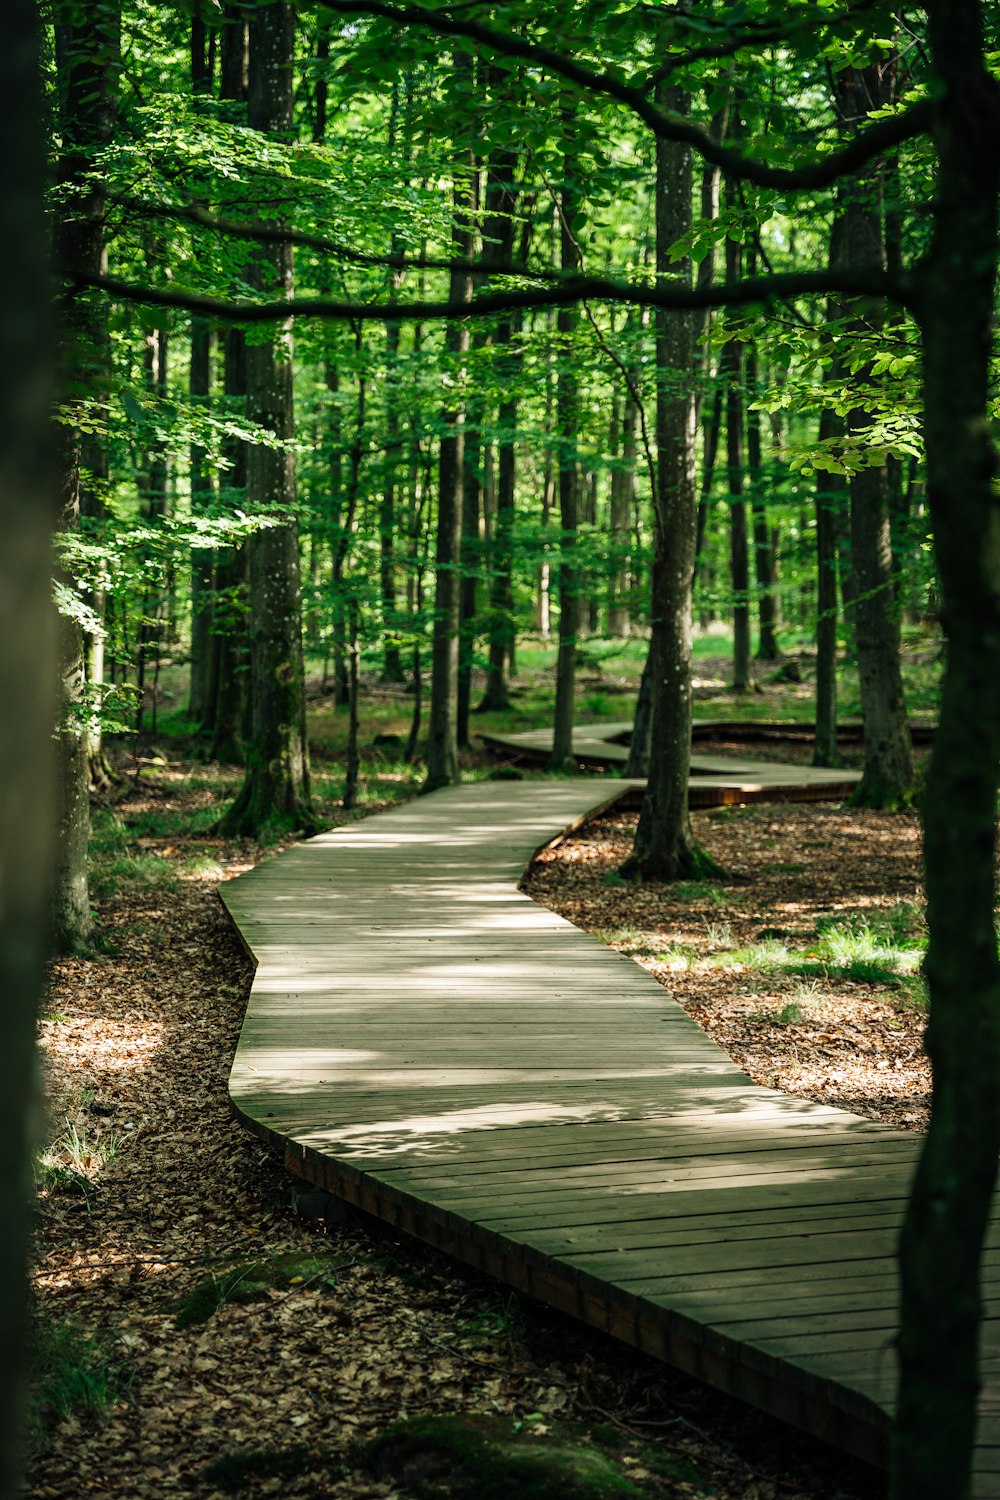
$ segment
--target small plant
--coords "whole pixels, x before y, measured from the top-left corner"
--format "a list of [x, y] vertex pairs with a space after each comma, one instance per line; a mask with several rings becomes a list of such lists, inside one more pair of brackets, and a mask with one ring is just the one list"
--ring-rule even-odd
[[741, 968], [764, 973], [771, 973], [786, 967], [790, 960], [789, 950], [784, 942], [777, 939], [767, 939], [740, 949], [730, 950], [714, 954], [711, 960], [713, 966], [721, 968]]
[[805, 1018], [801, 1006], [794, 1002], [789, 1002], [779, 1009], [774, 1009], [752, 1013], [748, 1016], [748, 1020], [758, 1025], [785, 1026], [801, 1023]]
[[697, 961], [697, 951], [689, 945], [677, 944], [671, 944], [665, 949], [653, 955], [657, 962], [672, 970], [690, 970]]
[[130, 1368], [106, 1338], [86, 1332], [74, 1324], [36, 1317], [32, 1333], [30, 1394], [29, 1399], [29, 1445], [34, 1452], [44, 1452], [56, 1423], [71, 1413], [98, 1418], [128, 1391], [132, 1376]]
[[[57, 1187], [86, 1193], [87, 1183], [116, 1157], [123, 1144], [123, 1138], [112, 1131], [92, 1133], [67, 1117], [64, 1130], [36, 1160], [34, 1169], [36, 1189], [42, 1191]], [[93, 1103], [93, 1089], [88, 1103], [81, 1104], [82, 1109]]]
[[733, 929], [729, 922], [717, 922], [705, 921], [707, 942], [712, 949], [725, 949], [733, 942]]

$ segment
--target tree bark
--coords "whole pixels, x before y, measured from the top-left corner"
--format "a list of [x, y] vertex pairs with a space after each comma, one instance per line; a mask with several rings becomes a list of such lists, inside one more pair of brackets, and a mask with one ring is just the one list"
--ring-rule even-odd
[[[892, 588], [892, 559], [885, 463], [869, 465], [852, 474], [849, 479], [851, 552], [855, 587], [854, 620], [865, 747], [863, 778], [853, 800], [857, 805], [880, 807], [911, 806], [916, 790], [899, 655], [900, 635]], [[883, 266], [884, 256], [880, 203], [879, 169], [875, 167], [840, 188], [844, 209], [842, 257], [846, 267], [859, 270]], [[846, 69], [838, 77], [840, 111], [847, 120], [857, 121], [892, 97], [888, 79], [889, 63]], [[871, 415], [860, 406], [848, 412], [848, 431], [862, 442], [871, 425]], [[880, 306], [857, 310], [857, 333], [867, 334], [871, 321], [880, 322], [885, 314]]]
[[[54, 227], [54, 252], [60, 270], [68, 276], [100, 273], [104, 249], [105, 180], [92, 169], [92, 158], [111, 138], [115, 121], [120, 50], [120, 13], [117, 3], [108, 2], [82, 11], [68, 4], [57, 7], [55, 28], [63, 148], [58, 171], [65, 209]], [[78, 623], [63, 615], [58, 626], [62, 711], [57, 741], [59, 806], [53, 905], [53, 937], [58, 951], [71, 952], [86, 944], [91, 930], [87, 859], [90, 826], [88, 724], [84, 635]], [[93, 372], [93, 360], [102, 343], [103, 312], [96, 294], [78, 291], [63, 306], [60, 333], [60, 403], [69, 406]], [[61, 500], [61, 530], [77, 530], [81, 511], [82, 433], [72, 425], [60, 422], [56, 434]]]
[[0, 137], [17, 145], [0, 156], [0, 532], [5, 540], [0, 552], [0, 696], [9, 730], [0, 737], [0, 981], [4, 1013], [0, 1095], [0, 1350], [0, 1500], [20, 1497], [28, 1332], [27, 1265], [32, 1218], [30, 1161], [35, 1135], [37, 1081], [35, 1039], [48, 931], [55, 790], [52, 735], [57, 671], [51, 592], [51, 534], [56, 518], [50, 407], [53, 350], [47, 233], [43, 202], [46, 168], [35, 0], [9, 0], [0, 10]]
[[[720, 363], [726, 391], [726, 446], [730, 523], [730, 565], [733, 596], [733, 686], [736, 692], [747, 691], [751, 685], [751, 663], [749, 589], [749, 558], [746, 505], [744, 498], [745, 461], [744, 440], [744, 363], [742, 342], [732, 337], [724, 345]], [[738, 247], [731, 239], [726, 240], [727, 281], [734, 282], [739, 278], [741, 267]]]
[[[698, 316], [692, 313], [656, 311], [657, 451], [651, 645], [652, 721], [650, 766], [633, 852], [622, 869], [627, 876], [668, 881], [704, 870], [705, 862], [692, 837], [688, 807], [688, 780], [690, 763], [692, 592], [697, 522], [696, 441], [697, 415], [695, 380]], [[690, 231], [692, 223], [692, 157], [689, 145], [658, 139], [656, 150], [656, 266], [658, 278], [678, 277], [685, 286], [691, 283], [690, 260], [670, 261], [669, 248]], [[682, 112], [691, 108], [686, 92], [661, 83], [657, 92], [659, 102]]]
[[968, 1500], [978, 1384], [981, 1258], [1000, 1150], [1000, 971], [994, 922], [997, 794], [1000, 762], [1000, 561], [994, 484], [999, 462], [989, 425], [991, 337], [1000, 241], [1000, 86], [985, 65], [982, 7], [973, 0], [930, 0], [929, 44], [940, 88], [935, 97], [934, 135], [938, 156], [934, 233], [920, 276], [918, 314], [923, 336], [923, 372], [928, 491], [942, 592], [942, 621], [948, 644], [941, 707], [924, 802], [925, 871], [930, 942], [925, 967], [931, 995], [926, 1044], [934, 1073], [931, 1117], [900, 1241], [901, 1284], [900, 1387], [893, 1448], [891, 1490], [892, 1500]]
[[[560, 338], [556, 388], [557, 457], [560, 530], [558, 585], [559, 614], [553, 742], [547, 768], [558, 771], [572, 765], [572, 753], [579, 604], [579, 586], [577, 560], [578, 494], [577, 434], [579, 418], [579, 399], [574, 350], [570, 347], [578, 316], [575, 307], [559, 307], [556, 326]], [[573, 177], [575, 162], [567, 152], [563, 161], [563, 182], [559, 218], [560, 262], [564, 273], [579, 268], [579, 253], [575, 230], [578, 194]]]
[[[249, 508], [277, 518], [280, 524], [256, 532], [249, 543], [251, 618], [252, 717], [245, 780], [239, 796], [222, 823], [228, 833], [256, 834], [272, 821], [286, 827], [312, 830], [301, 632], [301, 600], [297, 525], [294, 518], [295, 486], [292, 341], [290, 320], [266, 342], [252, 344], [246, 351], [248, 418], [276, 435], [283, 447], [250, 446], [247, 468]], [[295, 32], [293, 6], [279, 2], [254, 11], [250, 24], [250, 63], [248, 122], [254, 130], [288, 136], [292, 123], [292, 70]], [[262, 289], [277, 286], [290, 297], [293, 277], [291, 247], [281, 242], [259, 249], [254, 273]]]
[[[812, 763], [817, 766], [835, 766], [839, 764], [837, 732], [837, 679], [836, 675], [838, 598], [837, 593], [837, 533], [846, 509], [847, 496], [845, 480], [839, 475], [821, 473], [818, 479], [815, 499], [817, 567], [816, 674], [816, 728]], [[838, 420], [832, 411], [825, 409], [820, 417], [819, 438], [821, 443], [832, 437], [837, 429]]]
[[[464, 440], [462, 404], [457, 396], [451, 396], [443, 411], [439, 461], [439, 494], [435, 560], [435, 598], [426, 776], [423, 790], [429, 791], [458, 782], [457, 704], [461, 542]], [[455, 258], [468, 261], [471, 245], [470, 208], [473, 200], [471, 181], [459, 179], [455, 184], [452, 247]], [[449, 324], [445, 343], [455, 372], [455, 392], [469, 347], [468, 323]], [[468, 301], [471, 297], [471, 279], [466, 271], [452, 270], [450, 292], [452, 301]], [[455, 52], [454, 63], [457, 76], [468, 75], [473, 65], [467, 53]]]

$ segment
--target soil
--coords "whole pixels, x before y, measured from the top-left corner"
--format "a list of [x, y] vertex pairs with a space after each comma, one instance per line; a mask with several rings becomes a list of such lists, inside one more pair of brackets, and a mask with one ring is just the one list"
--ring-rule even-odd
[[[715, 1495], [721, 1500], [873, 1500], [885, 1490], [881, 1478], [754, 1412], [502, 1289], [435, 1253], [318, 1199], [285, 1174], [280, 1157], [249, 1136], [229, 1116], [225, 1084], [252, 975], [214, 888], [265, 854], [248, 843], [145, 837], [135, 848], [166, 860], [172, 879], [123, 886], [100, 904], [102, 952], [56, 964], [41, 1029], [49, 1103], [49, 1167], [39, 1178], [35, 1289], [40, 1320], [73, 1325], [91, 1338], [123, 1387], [118, 1401], [98, 1417], [42, 1411], [45, 1434], [31, 1465], [29, 1494], [61, 1500], [87, 1495], [117, 1497], [406, 1497], [430, 1483], [370, 1462], [369, 1443], [394, 1423], [433, 1416], [482, 1414], [542, 1442], [550, 1434], [607, 1452], [636, 1495]], [[908, 988], [829, 977], [815, 980], [708, 961], [781, 930], [789, 947], [810, 945], [818, 919], [885, 911], [919, 899], [917, 821], [815, 804], [696, 815], [697, 836], [729, 874], [723, 885], [676, 891], [615, 883], [635, 819], [609, 818], [541, 856], [527, 882], [531, 895], [635, 955], [751, 1075], [768, 1084], [918, 1129], [926, 1114], [928, 1077], [920, 1046], [921, 1009]], [[158, 813], [190, 804], [183, 777], [150, 771]], [[141, 820], [150, 794], [136, 788], [117, 805], [125, 822]]]

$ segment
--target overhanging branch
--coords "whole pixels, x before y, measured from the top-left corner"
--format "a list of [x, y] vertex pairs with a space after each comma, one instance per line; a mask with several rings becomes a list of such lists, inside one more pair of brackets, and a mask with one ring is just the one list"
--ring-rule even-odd
[[486, 292], [469, 301], [358, 302], [319, 297], [302, 297], [272, 302], [220, 298], [179, 288], [152, 288], [101, 275], [77, 275], [69, 291], [86, 287], [102, 290], [115, 300], [141, 305], [172, 308], [232, 323], [282, 323], [293, 318], [315, 318], [328, 321], [392, 322], [402, 320], [435, 321], [499, 315], [514, 311], [564, 306], [583, 301], [599, 301], [679, 310], [729, 306], [770, 305], [803, 296], [885, 298], [907, 307], [912, 301], [910, 281], [891, 278], [883, 272], [828, 271], [780, 274], [750, 278], [734, 283], [699, 287], [639, 285], [590, 276], [571, 277], [557, 285], [513, 291]]
[[187, 222], [228, 237], [263, 243], [281, 243], [314, 250], [356, 265], [401, 270], [465, 270], [471, 273], [505, 274], [541, 281], [559, 280], [561, 273], [551, 268], [536, 270], [524, 265], [494, 262], [484, 258], [459, 261], [442, 257], [412, 256], [391, 252], [380, 254], [360, 251], [339, 241], [265, 221], [238, 221], [217, 216], [195, 204], [166, 204], [123, 196], [114, 200], [128, 211], [144, 218], [164, 218]]
[[396, 4], [386, 0], [315, 0], [326, 9], [342, 15], [375, 15], [402, 26], [421, 26], [437, 34], [471, 40], [498, 53], [533, 63], [588, 91], [617, 100], [631, 110], [660, 138], [690, 145], [700, 156], [732, 177], [779, 190], [809, 190], [827, 187], [904, 141], [930, 131], [933, 106], [924, 100], [893, 116], [878, 121], [856, 134], [849, 144], [798, 167], [777, 167], [715, 141], [709, 130], [686, 117], [663, 109], [646, 97], [644, 91], [612, 73], [589, 66], [564, 53], [511, 32], [502, 32], [471, 18], [413, 4]]

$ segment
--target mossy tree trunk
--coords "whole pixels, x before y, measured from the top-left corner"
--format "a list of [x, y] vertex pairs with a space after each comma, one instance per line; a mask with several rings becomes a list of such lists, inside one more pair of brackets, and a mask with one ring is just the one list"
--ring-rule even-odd
[[[273, 337], [246, 348], [247, 412], [251, 421], [274, 433], [281, 446], [251, 445], [247, 462], [248, 509], [274, 517], [279, 523], [256, 532], [249, 543], [250, 633], [252, 712], [244, 785], [221, 825], [227, 832], [254, 835], [271, 823], [308, 830], [314, 826], [310, 795], [301, 632], [301, 600], [298, 534], [294, 517], [295, 493], [292, 338], [290, 322], [279, 327]], [[248, 122], [256, 130], [288, 137], [292, 127], [292, 72], [295, 30], [293, 6], [279, 2], [254, 10], [250, 22]], [[293, 278], [291, 248], [280, 242], [258, 249], [255, 274], [261, 289], [291, 295]]]
[[932, 0], [928, 6], [930, 46], [938, 80], [934, 130], [938, 159], [934, 233], [929, 253], [918, 273], [917, 310], [923, 336], [923, 371], [928, 490], [942, 593], [942, 620], [948, 643], [941, 709], [925, 797], [925, 871], [930, 939], [926, 967], [931, 999], [927, 1043], [934, 1075], [931, 1117], [900, 1241], [901, 1279], [900, 1383], [891, 1483], [892, 1500], [968, 1500], [979, 1374], [980, 1268], [1000, 1149], [1000, 968], [994, 922], [997, 788], [1000, 763], [1000, 531], [995, 488], [998, 460], [989, 425], [991, 338], [1000, 247], [1000, 86], [985, 66], [982, 7], [973, 0]]
[[0, 696], [8, 729], [0, 737], [0, 989], [3, 999], [3, 1046], [0, 1060], [0, 1350], [0, 1500], [20, 1497], [28, 1321], [27, 1265], [32, 1214], [30, 1161], [35, 1139], [36, 1091], [35, 1037], [46, 947], [52, 859], [54, 777], [52, 732], [57, 669], [51, 601], [51, 537], [57, 509], [52, 470], [50, 415], [52, 348], [50, 317], [51, 293], [43, 199], [46, 172], [35, 0], [8, 0], [0, 9], [0, 135], [9, 146], [0, 157], [0, 533], [5, 541], [0, 553]]

